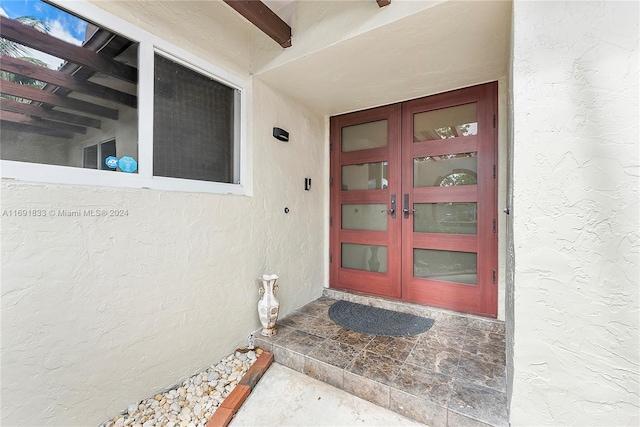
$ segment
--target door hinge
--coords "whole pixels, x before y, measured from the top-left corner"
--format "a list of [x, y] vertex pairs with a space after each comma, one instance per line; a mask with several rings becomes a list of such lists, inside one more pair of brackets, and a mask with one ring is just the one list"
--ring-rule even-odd
[[494, 113], [493, 118], [493, 128], [496, 128], [496, 116]]
[[496, 233], [496, 219], [493, 219], [493, 233]]
[[492, 276], [493, 284], [497, 283], [496, 282], [496, 271], [495, 268], [492, 272]]
[[333, 224], [333, 220], [331, 216], [330, 217], [330, 226], [334, 225]]
[[495, 163], [493, 166], [493, 179], [497, 179], [496, 178], [497, 169]]
[[330, 176], [330, 186], [334, 185], [333, 184], [333, 180]]
[[330, 152], [334, 151], [333, 150], [333, 144], [331, 141], [330, 146]]
[[332, 254], [330, 254], [330, 263], [332, 263]]

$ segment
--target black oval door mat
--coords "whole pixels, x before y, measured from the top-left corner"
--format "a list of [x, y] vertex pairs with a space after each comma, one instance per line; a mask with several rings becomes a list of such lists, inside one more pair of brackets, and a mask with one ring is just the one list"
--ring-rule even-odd
[[393, 311], [341, 300], [333, 304], [329, 309], [329, 317], [336, 323], [344, 328], [361, 333], [379, 336], [406, 336], [419, 334], [427, 330], [434, 324], [434, 320], [410, 314]]

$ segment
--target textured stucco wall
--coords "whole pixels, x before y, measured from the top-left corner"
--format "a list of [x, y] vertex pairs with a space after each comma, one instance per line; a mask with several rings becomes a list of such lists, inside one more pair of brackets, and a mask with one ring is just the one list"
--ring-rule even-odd
[[511, 402], [513, 386], [514, 368], [513, 346], [515, 334], [514, 299], [515, 258], [513, 232], [514, 223], [513, 206], [513, 148], [514, 143], [513, 78], [513, 11], [510, 27], [510, 44], [509, 48], [510, 54], [509, 73], [506, 80], [508, 91], [505, 101], [505, 107], [501, 110], [507, 118], [506, 133], [507, 140], [501, 157], [506, 162], [506, 166], [501, 166], [501, 179], [504, 179], [504, 192], [499, 192], [499, 200], [504, 194], [505, 198], [505, 204], [509, 209], [509, 214], [504, 216], [499, 225], [504, 228], [504, 238], [499, 240], [499, 267], [503, 266], [501, 260], [504, 259], [504, 270], [500, 275], [504, 284], [504, 295], [498, 300], [504, 303], [504, 319], [506, 326], [506, 364], [507, 396], [509, 408]]
[[[326, 118], [276, 92], [249, 74], [245, 31], [234, 26], [234, 19], [209, 33], [173, 18], [174, 9], [152, 9], [160, 14], [142, 13], [135, 18], [144, 21], [145, 28], [177, 43], [194, 32], [205, 39], [181, 46], [240, 76], [249, 83], [249, 141], [252, 146], [254, 197], [115, 188], [57, 185], [3, 181], [1, 194], [2, 210], [20, 208], [75, 211], [116, 208], [128, 211], [128, 216], [115, 218], [77, 217], [2, 217], [1, 357], [2, 425], [94, 425], [116, 414], [128, 404], [170, 386], [218, 360], [246, 341], [247, 334], [260, 326], [257, 316], [258, 276], [264, 273], [278, 273], [282, 316], [320, 295], [325, 278], [326, 186]], [[216, 51], [217, 43], [208, 43], [217, 31], [235, 35], [240, 54]], [[273, 126], [285, 128], [292, 134], [289, 143], [279, 142], [270, 135]], [[107, 4], [127, 20], [132, 12], [118, 2]], [[312, 177], [312, 191], [304, 191], [304, 177]]]
[[[93, 425], [115, 414], [131, 402], [152, 394], [215, 362], [244, 342], [247, 334], [259, 326], [256, 309], [259, 275], [267, 272], [281, 275], [279, 296], [284, 315], [321, 294], [323, 280], [324, 187], [316, 184], [309, 193], [303, 189], [304, 177], [311, 177], [314, 183], [323, 182], [325, 155], [321, 142], [324, 137], [324, 118], [290, 102], [256, 80], [253, 85], [254, 135], [254, 197], [2, 182], [2, 209], [61, 209], [72, 210], [112, 208], [128, 210], [128, 216], [120, 218], [64, 217], [30, 218], [2, 217], [2, 286], [1, 293], [2, 349], [2, 425]], [[282, 144], [269, 134], [275, 123], [291, 132], [291, 142]]]
[[514, 117], [513, 226], [515, 256], [514, 305], [514, 338], [513, 383], [510, 414], [511, 425], [639, 425], [639, 351], [638, 342], [639, 225], [638, 38], [639, 3], [633, 2], [536, 2], [516, 1], [514, 5], [513, 100]]

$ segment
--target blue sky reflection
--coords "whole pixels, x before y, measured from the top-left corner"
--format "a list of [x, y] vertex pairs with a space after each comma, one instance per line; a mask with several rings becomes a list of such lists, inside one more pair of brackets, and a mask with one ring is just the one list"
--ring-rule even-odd
[[[77, 45], [81, 45], [85, 38], [86, 22], [49, 4], [40, 1], [32, 0], [0, 0], [0, 15], [14, 19], [18, 17], [27, 16], [37, 18], [41, 20], [48, 26], [50, 35], [70, 43]], [[32, 57], [40, 59], [47, 63], [49, 68], [56, 69], [62, 64], [62, 60], [32, 49], [31, 48]]]

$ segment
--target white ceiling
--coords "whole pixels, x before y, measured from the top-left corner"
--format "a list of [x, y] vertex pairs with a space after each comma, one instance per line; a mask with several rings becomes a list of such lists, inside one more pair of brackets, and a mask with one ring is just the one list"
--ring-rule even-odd
[[298, 0], [262, 0], [264, 4], [268, 7], [280, 17], [284, 21], [290, 26], [292, 25], [293, 16], [297, 7]]
[[[511, 12], [511, 1], [449, 1], [333, 45], [257, 74], [260, 79], [316, 110], [331, 115], [405, 100], [494, 80], [506, 76], [508, 67]], [[280, 3], [283, 8], [295, 6], [297, 2], [270, 0], [264, 3]]]

